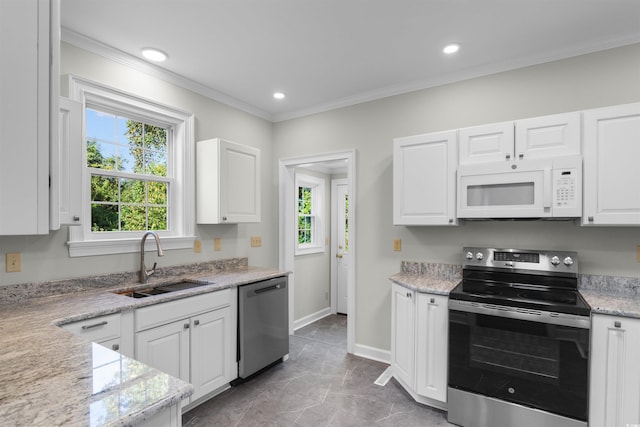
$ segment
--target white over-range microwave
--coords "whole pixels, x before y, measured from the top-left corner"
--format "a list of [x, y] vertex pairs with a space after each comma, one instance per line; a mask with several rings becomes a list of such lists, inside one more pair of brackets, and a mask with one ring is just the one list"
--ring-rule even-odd
[[564, 219], [580, 217], [582, 213], [582, 156], [576, 155], [541, 159], [459, 165], [457, 173], [458, 194], [457, 218], [478, 219], [501, 218], [506, 219], [527, 218]]

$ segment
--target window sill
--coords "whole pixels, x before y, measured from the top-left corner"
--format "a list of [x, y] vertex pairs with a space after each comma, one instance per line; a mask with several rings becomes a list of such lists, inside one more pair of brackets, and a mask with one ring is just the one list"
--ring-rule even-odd
[[295, 250], [295, 256], [302, 255], [312, 254], [317, 253], [322, 253], [326, 252], [324, 246], [312, 246], [310, 247], [302, 247], [304, 248], [297, 247]]
[[[127, 239], [99, 240], [77, 241], [71, 241], [67, 242], [69, 249], [69, 257], [76, 257], [118, 254], [140, 252], [140, 238], [129, 238]], [[196, 238], [195, 236], [182, 236], [180, 237], [161, 237], [162, 250], [185, 249], [191, 249]], [[146, 243], [149, 245], [149, 249], [153, 248], [155, 251], [155, 244], [152, 239], [148, 239]]]

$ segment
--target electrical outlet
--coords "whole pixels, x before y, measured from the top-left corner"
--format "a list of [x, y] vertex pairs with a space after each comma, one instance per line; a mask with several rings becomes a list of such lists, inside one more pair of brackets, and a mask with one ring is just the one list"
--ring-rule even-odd
[[221, 251], [222, 249], [222, 239], [220, 238], [215, 238], [214, 241], [214, 250], [217, 251]]
[[393, 244], [393, 251], [401, 251], [401, 248], [402, 244], [401, 243], [401, 239], [394, 239]]
[[261, 236], [252, 236], [251, 239], [251, 247], [261, 247], [262, 245], [262, 243]]
[[194, 252], [197, 253], [201, 253], [202, 249], [202, 241], [200, 240], [195, 240], [194, 243]]
[[21, 253], [7, 253], [6, 256], [6, 272], [21, 272]]
[[640, 262], [640, 245], [638, 245], [637, 248], [637, 260], [639, 264]]

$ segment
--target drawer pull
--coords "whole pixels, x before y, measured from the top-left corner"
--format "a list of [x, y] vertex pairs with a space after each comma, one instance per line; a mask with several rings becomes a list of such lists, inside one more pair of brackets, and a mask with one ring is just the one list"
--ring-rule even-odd
[[83, 325], [81, 329], [86, 330], [98, 327], [103, 326], [108, 324], [108, 321], [104, 321], [93, 324], [87, 325]]

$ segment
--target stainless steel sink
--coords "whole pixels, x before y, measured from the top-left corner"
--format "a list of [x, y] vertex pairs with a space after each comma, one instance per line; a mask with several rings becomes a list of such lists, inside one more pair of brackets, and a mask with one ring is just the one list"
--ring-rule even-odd
[[173, 292], [178, 291], [189, 289], [196, 287], [212, 284], [211, 282], [205, 283], [200, 283], [188, 281], [179, 281], [181, 282], [172, 283], [156, 286], [156, 287], [130, 291], [120, 292], [116, 292], [117, 294], [134, 298], [141, 298]]

